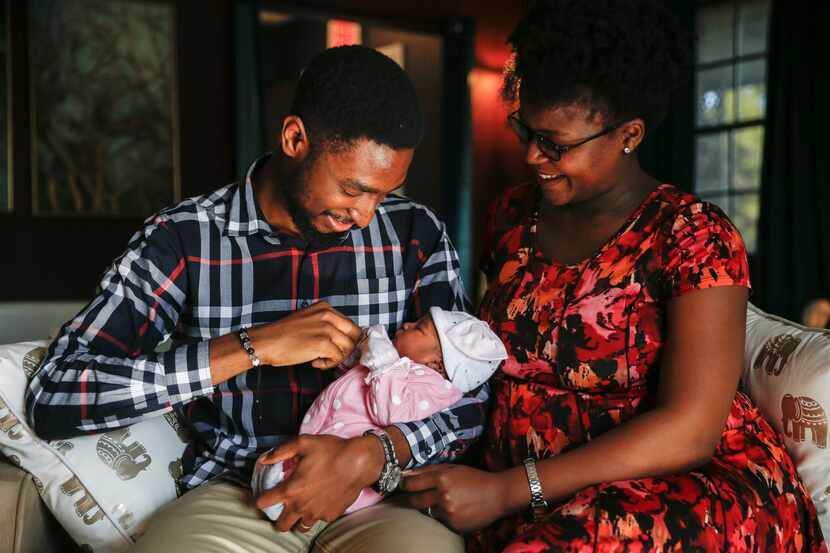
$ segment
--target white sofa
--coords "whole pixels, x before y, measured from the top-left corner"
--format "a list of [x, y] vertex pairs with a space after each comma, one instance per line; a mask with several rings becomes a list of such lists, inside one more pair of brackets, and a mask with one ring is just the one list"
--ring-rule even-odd
[[[826, 435], [828, 422], [824, 407], [830, 408], [830, 331], [810, 329], [770, 315], [750, 306], [747, 315], [747, 338], [742, 386], [753, 398], [769, 420], [785, 437], [785, 441], [814, 500], [825, 532], [830, 534], [830, 451], [827, 447]], [[87, 437], [88, 442], [79, 443], [72, 452], [79, 455], [85, 446], [92, 451], [97, 448], [99, 458], [114, 471], [114, 457], [124, 450], [132, 449], [126, 461], [129, 465], [113, 486], [132, 486], [138, 482], [137, 475], [164, 488], [164, 494], [132, 520], [122, 504], [112, 506], [113, 498], [149, 492], [154, 486], [133, 487], [128, 493], [99, 488], [98, 483], [72, 488], [75, 514], [57, 513], [58, 519], [74, 521], [75, 527], [68, 528], [78, 543], [84, 543], [85, 526], [77, 524], [77, 517], [97, 522], [106, 519], [111, 523], [112, 541], [102, 547], [96, 546], [95, 551], [120, 551], [127, 548], [131, 540], [137, 538], [152, 510], [175, 496], [170, 479], [176, 476], [175, 460], [169, 462], [183, 446], [185, 437], [174, 418], [167, 416], [139, 423], [147, 428], [131, 427], [133, 437], [126, 437], [124, 433]], [[72, 544], [66, 533], [43, 506], [60, 510], [59, 500], [66, 500], [60, 493], [49, 495], [47, 484], [6, 460], [0, 460], [0, 553], [90, 551]], [[8, 432], [26, 432], [25, 422], [8, 419], [9, 412], [0, 406], [0, 452], [23, 451], [8, 438]], [[140, 456], [148, 452], [136, 449], [135, 442], [148, 443], [148, 436], [157, 436], [165, 451], [150, 448], [158, 469], [169, 469], [169, 476], [159, 470], [151, 476]], [[0, 387], [3, 379], [3, 347], [0, 348]], [[63, 445], [51, 442], [47, 447], [58, 451]], [[0, 393], [23, 393], [0, 388]], [[32, 348], [30, 344], [18, 350], [23, 351]], [[38, 491], [43, 493], [44, 501], [39, 500]], [[122, 508], [121, 514], [109, 512]], [[16, 463], [26, 465], [19, 458]], [[5, 346], [11, 352], [14, 346]]]

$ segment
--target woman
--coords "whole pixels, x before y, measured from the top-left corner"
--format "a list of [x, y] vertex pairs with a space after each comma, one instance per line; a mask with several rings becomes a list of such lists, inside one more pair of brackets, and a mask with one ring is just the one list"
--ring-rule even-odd
[[519, 105], [508, 121], [527, 146], [526, 160], [538, 175], [532, 183], [509, 189], [493, 208], [484, 266], [490, 284], [480, 312], [507, 344], [509, 357], [492, 381], [495, 405], [485, 440], [484, 471], [462, 466], [432, 467], [411, 472], [404, 484], [413, 504], [461, 531], [477, 530], [468, 538], [468, 551], [826, 551], [814, 507], [780, 439], [743, 393], [736, 391], [743, 360], [746, 305], [749, 287], [746, 252], [738, 231], [718, 208], [653, 179], [640, 168], [636, 153], [647, 131], [659, 123], [687, 65], [684, 43], [658, 4], [650, 1], [560, 0], [536, 3], [509, 38], [516, 55], [506, 74], [504, 98]]

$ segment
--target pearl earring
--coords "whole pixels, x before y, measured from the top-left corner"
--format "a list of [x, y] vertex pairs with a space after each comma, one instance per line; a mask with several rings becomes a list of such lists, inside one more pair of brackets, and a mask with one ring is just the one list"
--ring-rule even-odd
[[630, 147], [626, 146], [623, 151], [627, 155], [631, 153], [632, 151]]

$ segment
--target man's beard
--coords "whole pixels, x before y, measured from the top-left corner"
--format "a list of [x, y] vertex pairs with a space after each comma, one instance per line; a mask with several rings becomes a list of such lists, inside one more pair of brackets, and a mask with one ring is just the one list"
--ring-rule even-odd
[[337, 232], [321, 232], [313, 225], [309, 211], [302, 206], [302, 198], [307, 195], [308, 175], [314, 160], [309, 156], [297, 166], [284, 174], [280, 180], [282, 193], [287, 211], [292, 218], [302, 237], [309, 246], [327, 247], [341, 243], [351, 231]]

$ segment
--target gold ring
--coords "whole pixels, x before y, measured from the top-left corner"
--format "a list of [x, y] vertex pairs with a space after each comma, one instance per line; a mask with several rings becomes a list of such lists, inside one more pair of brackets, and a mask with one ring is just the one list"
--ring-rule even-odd
[[306, 525], [302, 520], [298, 522], [298, 524], [300, 531], [304, 533], [310, 531], [314, 526], [314, 524], [310, 525]]

